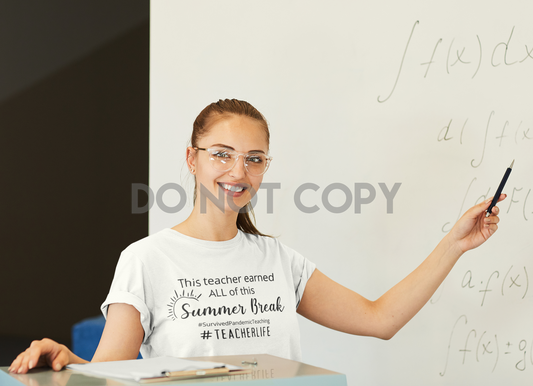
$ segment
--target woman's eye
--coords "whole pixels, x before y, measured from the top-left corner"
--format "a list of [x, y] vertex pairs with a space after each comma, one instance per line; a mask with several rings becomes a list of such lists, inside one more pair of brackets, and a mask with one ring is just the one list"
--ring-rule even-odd
[[253, 163], [262, 163], [263, 161], [262, 157], [258, 156], [252, 156], [248, 157], [248, 162]]
[[226, 152], [222, 151], [218, 151], [213, 153], [213, 156], [219, 158], [230, 158], [230, 154]]

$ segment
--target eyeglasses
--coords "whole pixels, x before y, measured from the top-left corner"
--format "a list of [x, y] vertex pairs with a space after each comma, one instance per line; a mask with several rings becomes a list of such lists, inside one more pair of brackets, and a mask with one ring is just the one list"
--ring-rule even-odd
[[204, 148], [194, 147], [195, 150], [202, 150], [208, 152], [210, 160], [215, 169], [224, 172], [230, 171], [234, 167], [239, 156], [243, 156], [245, 169], [251, 176], [260, 176], [266, 172], [270, 163], [273, 158], [261, 153], [241, 153], [225, 148], [220, 148], [216, 147], [212, 148]]

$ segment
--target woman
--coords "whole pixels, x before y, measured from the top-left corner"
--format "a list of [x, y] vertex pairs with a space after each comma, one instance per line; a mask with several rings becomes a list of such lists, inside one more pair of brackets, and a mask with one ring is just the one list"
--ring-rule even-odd
[[[263, 116], [247, 102], [235, 100], [221, 100], [206, 107], [194, 122], [191, 144], [186, 155], [188, 169], [195, 177], [195, 204], [191, 215], [183, 222], [170, 229], [165, 229], [130, 245], [121, 255], [110, 292], [102, 307], [107, 319], [102, 338], [92, 362], [135, 359], [140, 349], [144, 357], [169, 355], [181, 357], [257, 353], [267, 353], [293, 359], [300, 359], [299, 334], [296, 313], [327, 327], [347, 333], [389, 339], [423, 307], [463, 253], [482, 244], [497, 230], [499, 208], [495, 207], [488, 218], [485, 214], [491, 199], [469, 209], [420, 266], [376, 301], [371, 301], [331, 280], [301, 255], [270, 237], [261, 234], [250, 219], [249, 202], [259, 187], [270, 162], [268, 126]], [[22, 374], [35, 367], [46, 365], [58, 370], [71, 363], [86, 363], [64, 346], [48, 339], [36, 341], [11, 364], [10, 371]]]

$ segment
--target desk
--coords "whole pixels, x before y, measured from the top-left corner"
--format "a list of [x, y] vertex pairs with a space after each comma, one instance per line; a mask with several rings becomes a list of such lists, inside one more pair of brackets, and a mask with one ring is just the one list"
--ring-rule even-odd
[[[346, 375], [298, 362], [264, 354], [259, 355], [242, 355], [186, 358], [188, 359], [221, 362], [239, 366], [243, 366], [241, 361], [248, 361], [253, 362], [255, 357], [258, 364], [252, 367], [253, 371], [247, 374], [199, 379], [195, 380], [169, 381], [157, 384], [166, 385], [191, 385], [201, 383], [211, 383], [224, 382], [225, 385], [254, 386], [347, 386]], [[44, 369], [36, 369], [27, 374], [19, 375], [7, 373], [7, 367], [0, 367], [0, 385], [5, 386], [106, 386], [139, 385], [139, 383], [113, 379], [95, 377], [82, 374], [78, 372], [66, 369], [59, 372], [55, 372], [48, 368]]]

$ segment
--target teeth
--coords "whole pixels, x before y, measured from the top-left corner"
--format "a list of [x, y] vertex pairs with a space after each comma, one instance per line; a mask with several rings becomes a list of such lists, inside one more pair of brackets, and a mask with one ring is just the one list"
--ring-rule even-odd
[[227, 190], [229, 190], [235, 192], [240, 192], [245, 189], [244, 188], [239, 186], [234, 186], [226, 184], [222, 184], [223, 188]]

